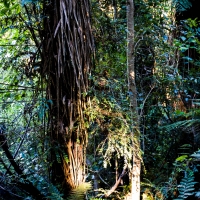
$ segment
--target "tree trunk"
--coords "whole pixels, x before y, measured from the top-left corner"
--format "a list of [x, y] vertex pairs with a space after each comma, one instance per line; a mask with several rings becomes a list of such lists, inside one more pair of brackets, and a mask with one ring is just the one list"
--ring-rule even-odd
[[45, 15], [46, 16], [44, 23], [44, 36], [43, 47], [44, 51], [43, 58], [43, 69], [42, 73], [47, 80], [47, 102], [49, 107], [50, 125], [50, 129], [49, 134], [51, 150], [51, 160], [52, 164], [51, 171], [53, 183], [61, 185], [65, 189], [66, 193], [79, 185], [85, 181], [85, 156], [87, 141], [87, 131], [85, 127], [85, 121], [87, 118], [84, 113], [89, 99], [87, 95], [88, 85], [89, 84], [88, 79], [91, 67], [91, 57], [93, 49], [93, 42], [90, 24], [89, 0], [53, 0], [44, 6]]
[[140, 138], [139, 123], [139, 119], [137, 107], [137, 94], [135, 78], [134, 54], [134, 4], [133, 0], [127, 0], [127, 27], [128, 31], [127, 36], [128, 43], [127, 52], [127, 57], [128, 79], [128, 88], [130, 100], [130, 107], [132, 115], [132, 141], [134, 141], [133, 146], [134, 144], [133, 157], [133, 164], [132, 168], [130, 172], [131, 190], [131, 192], [126, 198], [126, 199], [139, 200], [140, 198], [140, 170], [141, 166], [140, 151]]

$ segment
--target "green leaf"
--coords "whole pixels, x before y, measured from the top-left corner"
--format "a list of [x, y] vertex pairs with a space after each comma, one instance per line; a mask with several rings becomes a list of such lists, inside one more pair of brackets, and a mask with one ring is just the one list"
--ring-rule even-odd
[[181, 58], [189, 61], [192, 61], [193, 59], [191, 57], [186, 56], [184, 57]]
[[180, 37], [182, 41], [185, 41], [186, 39], [186, 37], [182, 36]]
[[190, 48], [188, 47], [182, 46], [181, 48], [180, 46], [180, 51], [184, 52], [188, 50]]
[[3, 0], [3, 3], [6, 8], [9, 8], [10, 4], [10, 1], [6, 0]]
[[181, 162], [186, 160], [188, 157], [188, 155], [183, 155], [179, 157], [175, 160]]
[[8, 8], [4, 8], [0, 10], [0, 16], [5, 16], [9, 10]]

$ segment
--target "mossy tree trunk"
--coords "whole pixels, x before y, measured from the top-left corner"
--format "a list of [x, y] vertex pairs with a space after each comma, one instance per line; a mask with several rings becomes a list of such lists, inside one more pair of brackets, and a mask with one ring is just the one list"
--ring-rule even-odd
[[42, 70], [43, 77], [47, 82], [47, 100], [49, 100], [49, 115], [50, 119], [49, 124], [49, 135], [51, 151], [51, 176], [54, 184], [60, 184], [66, 193], [79, 185], [85, 181], [85, 153], [87, 142], [87, 130], [85, 126], [86, 118], [84, 112], [87, 106], [87, 102], [89, 101], [87, 93], [89, 84], [88, 78], [90, 73], [93, 48], [93, 42], [90, 24], [90, 19], [89, 0], [52, 0], [44, 6], [45, 19], [44, 22], [44, 39], [42, 48], [44, 53], [42, 59], [43, 69]]

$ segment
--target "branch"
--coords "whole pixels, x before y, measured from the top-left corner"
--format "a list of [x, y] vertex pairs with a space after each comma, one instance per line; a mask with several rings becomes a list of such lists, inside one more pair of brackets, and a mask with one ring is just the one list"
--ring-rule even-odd
[[[16, 151], [12, 160], [13, 160], [13, 162], [16, 157], [19, 151], [19, 150], [21, 147], [24, 141], [28, 131], [28, 128], [30, 124], [32, 117], [32, 115], [31, 115], [28, 123], [26, 127], [26, 129], [22, 139]], [[11, 164], [8, 168], [9, 170], [12, 164], [13, 166], [12, 162]], [[5, 176], [7, 173], [6, 171]], [[17, 172], [16, 169], [15, 171]], [[21, 173], [22, 175], [22, 172]]]
[[0, 81], [0, 85], [5, 85], [18, 88], [29, 89], [36, 89], [33, 87], [24, 86], [18, 85], [14, 85], [1, 82]]
[[[23, 171], [22, 170], [19, 166], [15, 161], [13, 156], [10, 151], [7, 143], [7, 139], [2, 129], [0, 129], [0, 146], [3, 150], [6, 156], [10, 162], [13, 167], [15, 171], [15, 173], [16, 171], [18, 175], [23, 175]], [[8, 170], [10, 168], [9, 166]]]
[[137, 47], [139, 45], [140, 41], [141, 41], [145, 40], [143, 39], [143, 35], [142, 38], [138, 40], [134, 46], [135, 52]]
[[20, 196], [9, 191], [1, 186], [0, 185], [0, 189], [12, 195], [18, 197], [16, 198], [24, 199], [24, 197]]
[[151, 85], [151, 88], [149, 92], [145, 98], [142, 105], [140, 115], [139, 113], [139, 117], [140, 119], [143, 113], [144, 106], [148, 98], [155, 86], [154, 84], [152, 87]]
[[[0, 158], [0, 162], [8, 173], [10, 175], [14, 175], [12, 173], [8, 168], [5, 163], [2, 159], [3, 158]], [[4, 175], [3, 172], [2, 175]]]
[[[37, 47], [40, 54], [41, 56], [42, 54], [42, 53], [40, 49], [41, 45], [38, 40], [36, 35], [34, 31], [34, 28], [26, 22], [26, 20], [21, 16], [23, 15], [19, 14], [20, 19], [25, 23], [30, 32], [32, 36], [33, 41], [35, 42], [36, 46]], [[26, 5], [24, 5], [25, 10], [27, 14], [29, 21], [31, 21], [30, 15], [28, 9]]]
[[109, 185], [100, 175], [98, 172], [97, 174], [100, 179], [105, 185]]
[[125, 166], [120, 176], [119, 177], [119, 178], [116, 182], [114, 186], [106, 193], [108, 194], [105, 194], [105, 197], [108, 197], [115, 191], [119, 184], [122, 178], [125, 174], [127, 166], [126, 168]]

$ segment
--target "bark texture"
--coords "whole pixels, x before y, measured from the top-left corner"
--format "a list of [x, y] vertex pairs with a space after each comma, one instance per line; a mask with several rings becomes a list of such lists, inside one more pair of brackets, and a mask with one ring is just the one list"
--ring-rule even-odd
[[85, 153], [87, 142], [87, 131], [85, 127], [85, 123], [86, 117], [84, 113], [89, 99], [87, 93], [89, 84], [88, 79], [90, 72], [92, 60], [93, 44], [93, 40], [91, 31], [90, 20], [89, 0], [53, 0], [44, 5], [44, 12], [46, 17], [44, 21], [44, 39], [42, 47], [44, 52], [42, 58], [43, 66], [42, 73], [47, 82], [47, 100], [51, 100], [49, 104], [50, 128], [49, 135], [51, 146], [51, 157], [52, 165], [51, 169], [52, 179], [55, 184], [62, 184], [66, 191], [69, 191], [84, 182], [85, 178]]

